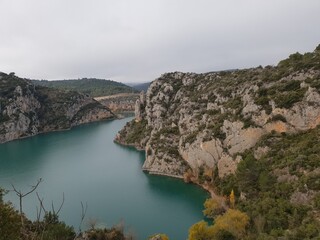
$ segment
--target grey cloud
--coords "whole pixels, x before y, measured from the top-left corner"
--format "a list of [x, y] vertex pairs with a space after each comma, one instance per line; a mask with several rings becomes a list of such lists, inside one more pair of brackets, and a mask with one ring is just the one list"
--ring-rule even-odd
[[79, 0], [1, 0], [0, 5], [1, 12], [0, 17], [0, 71], [9, 72], [13, 71], [24, 77], [43, 79], [52, 79], [89, 77], [110, 78], [121, 82], [149, 81], [159, 76], [163, 72], [179, 70], [200, 72], [274, 64], [291, 53], [297, 51], [311, 51], [320, 43], [319, 16], [320, 1], [316, 0], [301, 1], [297, 0], [268, 1], [252, 0], [228, 0], [224, 1], [202, 0], [97, 0], [93, 1]]

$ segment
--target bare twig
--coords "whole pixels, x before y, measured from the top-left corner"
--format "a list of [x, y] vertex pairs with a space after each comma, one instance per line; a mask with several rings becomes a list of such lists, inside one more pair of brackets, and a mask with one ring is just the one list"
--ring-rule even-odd
[[63, 196], [61, 204], [57, 212], [55, 210], [54, 205], [52, 200], [52, 211], [54, 215], [58, 215], [61, 210], [65, 200], [64, 193], [63, 191]]
[[37, 181], [36, 185], [32, 186], [31, 185], [31, 190], [29, 192], [23, 193], [22, 194], [21, 190], [17, 190], [13, 184], [11, 184], [11, 185], [13, 189], [13, 190], [19, 198], [19, 207], [21, 208], [19, 208], [21, 219], [22, 226], [24, 226], [23, 212], [22, 201], [23, 203], [23, 198], [35, 191], [39, 185], [42, 181], [42, 178], [41, 178]]
[[79, 226], [79, 233], [80, 233], [82, 232], [81, 227], [85, 217], [87, 210], [88, 206], [86, 201], [85, 208], [82, 201], [81, 202], [81, 220]]
[[44, 210], [43, 211], [46, 213], [47, 211], [44, 206], [43, 203], [43, 197], [41, 200], [38, 193], [36, 191], [36, 194], [40, 204], [40, 208]]

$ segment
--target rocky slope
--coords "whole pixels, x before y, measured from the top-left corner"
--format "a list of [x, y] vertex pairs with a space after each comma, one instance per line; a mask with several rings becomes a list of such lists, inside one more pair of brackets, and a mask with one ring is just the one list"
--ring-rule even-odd
[[66, 129], [70, 128], [74, 126], [90, 122], [113, 118], [114, 114], [110, 110], [91, 98], [73, 91], [63, 91], [40, 86], [35, 86], [31, 81], [17, 77], [12, 73], [8, 75], [0, 72], [0, 143], [6, 142], [23, 137], [31, 136], [43, 132]]
[[[212, 178], [215, 171], [221, 178], [235, 172], [238, 164], [242, 159], [242, 153], [248, 149], [252, 149], [261, 138], [269, 133], [296, 133], [314, 128], [320, 123], [320, 45], [314, 52], [303, 54], [297, 53], [282, 61], [276, 66], [259, 67], [250, 69], [216, 72], [202, 74], [177, 72], [165, 74], [151, 83], [146, 95], [141, 95], [136, 104], [136, 118], [122, 129], [116, 137], [116, 141], [125, 144], [133, 145], [146, 151], [146, 159], [142, 168], [151, 173], [172, 176], [188, 180], [195, 181], [204, 177]], [[268, 152], [268, 148], [257, 148], [255, 155], [262, 155]]]
[[95, 99], [103, 105], [109, 108], [112, 112], [116, 113], [127, 112], [134, 112], [135, 110], [135, 103], [138, 98], [139, 98], [139, 94], [135, 93], [120, 93], [122, 94], [118, 94], [100, 97], [96, 97]]

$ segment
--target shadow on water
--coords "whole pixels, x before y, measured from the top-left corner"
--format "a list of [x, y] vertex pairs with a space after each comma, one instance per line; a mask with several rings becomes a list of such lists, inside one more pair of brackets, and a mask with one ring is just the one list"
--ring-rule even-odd
[[[163, 198], [167, 198], [168, 200], [172, 199], [177, 200], [180, 204], [184, 204], [190, 209], [195, 207], [195, 202], [199, 202], [199, 196], [202, 202], [206, 201], [204, 200], [209, 197], [209, 194], [202, 189], [195, 185], [186, 183], [182, 180], [163, 176], [151, 175], [147, 174], [148, 184], [149, 190], [155, 195], [160, 196]], [[203, 208], [201, 204], [198, 208], [201, 212]]]

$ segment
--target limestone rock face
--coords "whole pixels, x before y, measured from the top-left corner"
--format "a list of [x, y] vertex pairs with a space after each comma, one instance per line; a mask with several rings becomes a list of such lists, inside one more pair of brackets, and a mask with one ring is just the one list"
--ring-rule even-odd
[[[320, 91], [318, 82], [320, 78], [320, 69], [312, 67], [298, 70], [289, 66], [284, 75], [283, 66], [280, 72], [278, 67], [259, 68], [221, 72], [214, 72], [202, 74], [176, 72], [164, 74], [151, 83], [144, 99], [137, 100], [136, 107], [136, 122], [143, 122], [143, 135], [144, 143], [137, 142], [133, 145], [146, 148], [146, 160], [142, 168], [152, 173], [182, 177], [185, 172], [192, 172], [193, 176], [200, 179], [207, 170], [218, 170], [219, 178], [236, 172], [237, 165], [242, 159], [241, 154], [248, 149], [255, 148], [260, 139], [265, 135], [273, 132], [284, 133], [294, 133], [314, 128], [320, 124]], [[120, 131], [117, 138], [119, 142], [126, 142], [133, 130], [141, 129], [139, 123], [132, 123]], [[255, 155], [258, 159], [269, 150], [257, 148]]]
[[140, 93], [140, 97], [136, 100], [135, 107], [135, 120], [139, 122], [140, 121], [144, 118], [145, 114], [144, 110], [145, 104], [145, 95], [143, 91]]
[[66, 92], [33, 85], [30, 81], [11, 75], [0, 73], [1, 76], [0, 81], [0, 143], [6, 142], [24, 137], [32, 136], [42, 132], [65, 129], [81, 124], [111, 118], [115, 116], [111, 111], [94, 100], [84, 95], [74, 92]]
[[98, 97], [94, 98], [103, 105], [110, 109], [112, 112], [117, 113], [130, 112], [134, 112], [135, 110], [135, 104], [137, 99], [139, 99], [140, 95], [135, 93], [120, 93], [122, 94], [117, 94], [108, 96], [100, 97]]

